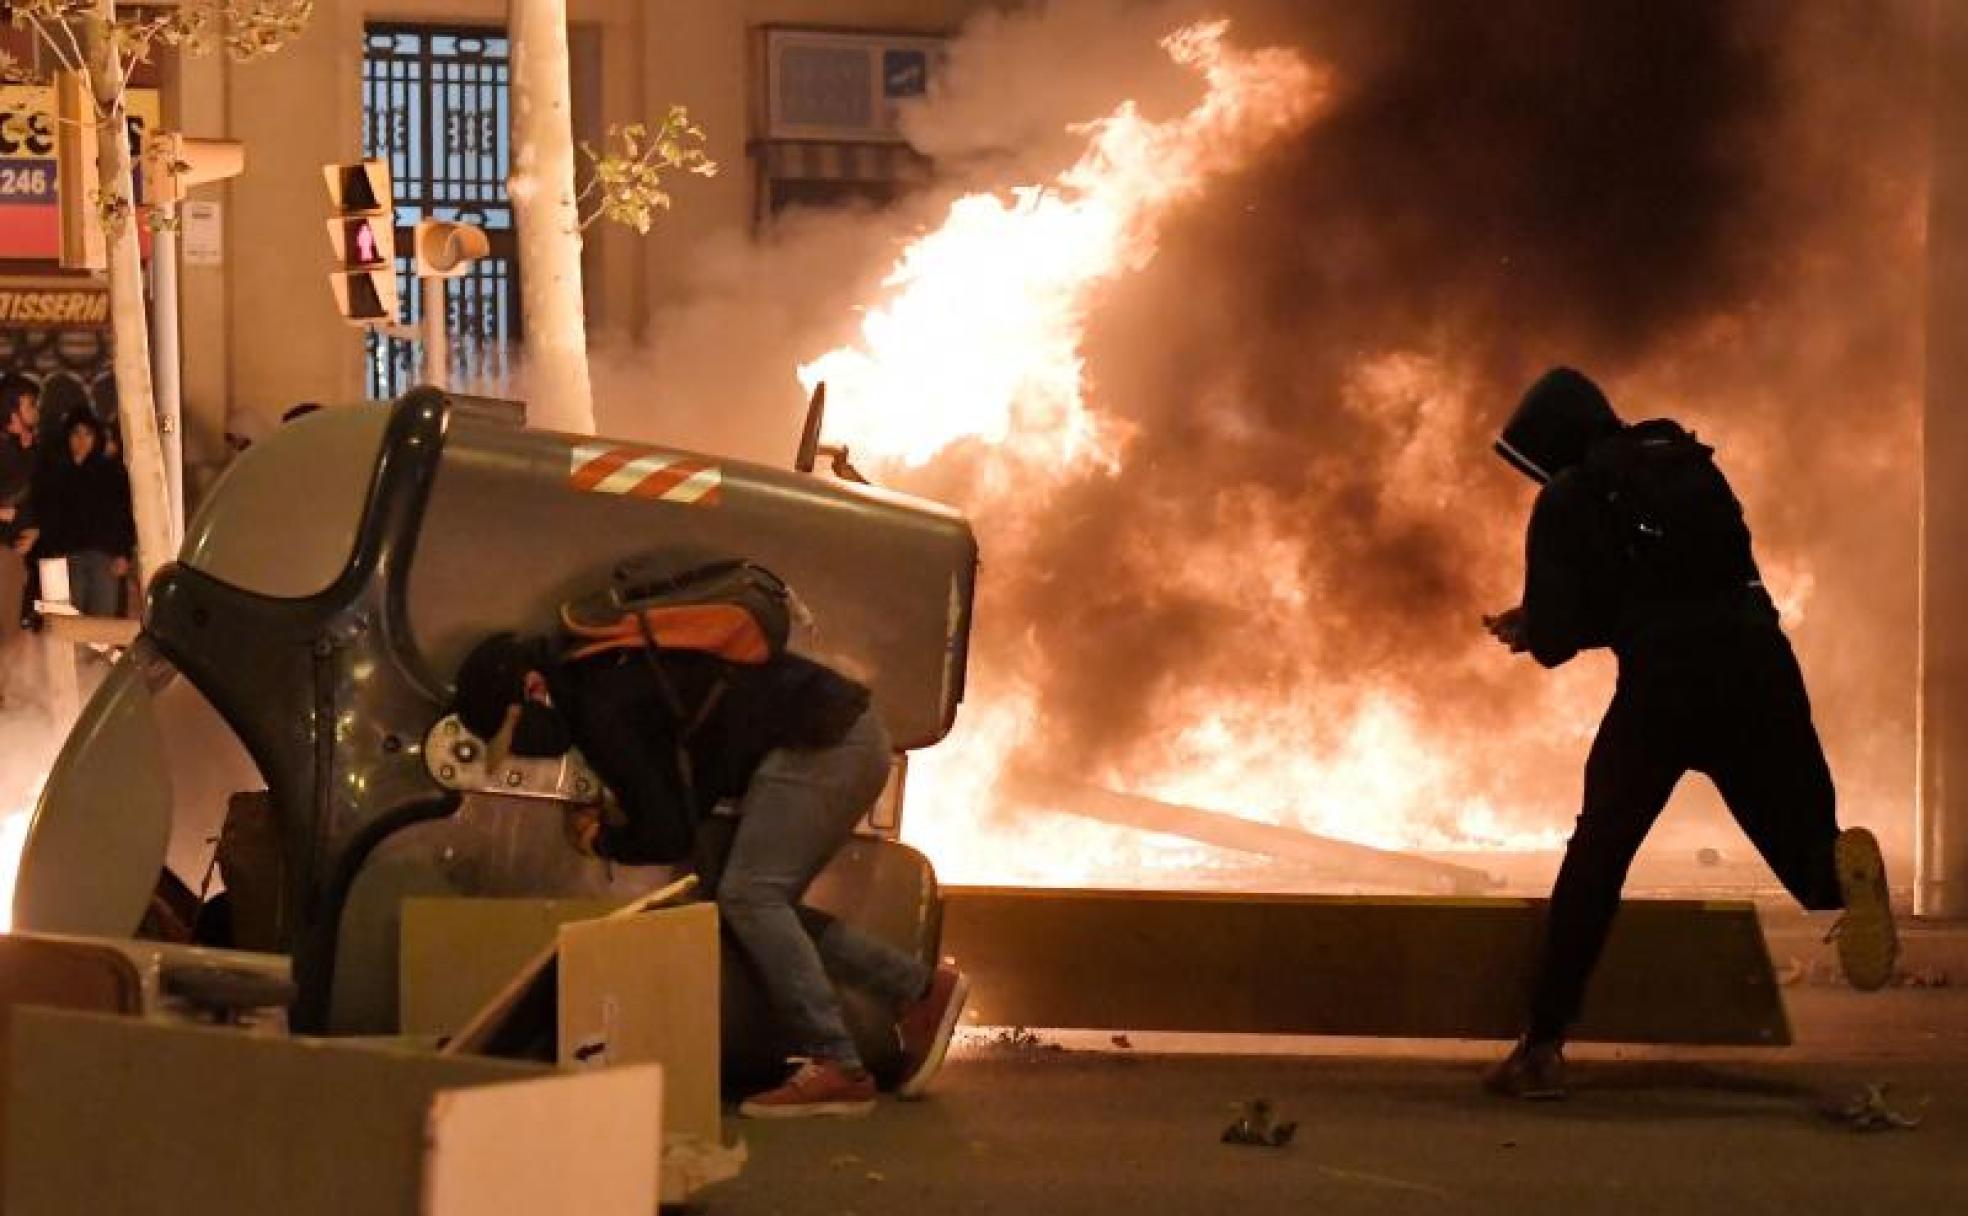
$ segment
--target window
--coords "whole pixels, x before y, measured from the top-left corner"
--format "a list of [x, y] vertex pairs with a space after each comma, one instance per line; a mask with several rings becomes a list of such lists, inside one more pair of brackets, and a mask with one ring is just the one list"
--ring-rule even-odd
[[[448, 282], [447, 301], [453, 360], [451, 382], [462, 388], [497, 386], [508, 376], [510, 351], [521, 336], [516, 239], [506, 185], [510, 164], [510, 43], [502, 30], [432, 25], [374, 24], [367, 26], [363, 68], [363, 154], [389, 161], [394, 198], [398, 283], [407, 323], [417, 324], [422, 312], [410, 254], [413, 225], [425, 218], [473, 223], [486, 231], [492, 251], [463, 277]], [[393, 397], [423, 378], [419, 346], [371, 332], [366, 344], [367, 389], [373, 398]]]

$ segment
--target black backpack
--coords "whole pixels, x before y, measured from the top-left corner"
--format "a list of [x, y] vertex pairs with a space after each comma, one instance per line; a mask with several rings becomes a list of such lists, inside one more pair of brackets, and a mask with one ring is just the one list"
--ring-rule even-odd
[[1665, 601], [1695, 600], [1744, 588], [1758, 579], [1742, 507], [1713, 458], [1713, 449], [1672, 421], [1656, 420], [1637, 424], [1599, 442], [1588, 453], [1583, 468], [1584, 479], [1605, 502], [1624, 572], [1638, 598]]

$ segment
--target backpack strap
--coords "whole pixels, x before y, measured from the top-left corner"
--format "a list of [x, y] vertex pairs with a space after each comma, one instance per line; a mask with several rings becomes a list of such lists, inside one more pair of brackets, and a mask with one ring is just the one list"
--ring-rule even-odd
[[687, 712], [680, 694], [660, 658], [662, 648], [643, 613], [635, 613], [635, 619], [644, 641], [640, 651], [653, 675], [675, 727], [675, 759], [687, 796], [695, 798], [694, 767], [689, 754], [688, 743], [707, 721], [721, 701], [729, 683], [728, 675], [720, 664], [719, 673], [694, 712]]

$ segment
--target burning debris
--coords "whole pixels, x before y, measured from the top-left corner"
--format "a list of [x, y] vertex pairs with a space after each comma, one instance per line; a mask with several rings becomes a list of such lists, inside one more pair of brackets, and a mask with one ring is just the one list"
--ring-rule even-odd
[[[658, 365], [678, 404], [706, 385], [704, 428], [729, 436], [734, 373], [760, 435], [789, 436], [803, 392], [749, 369], [799, 366], [802, 385], [828, 384], [829, 441], [847, 443], [872, 479], [955, 503], [976, 519], [987, 557], [970, 696], [956, 735], [915, 766], [909, 833], [955, 881], [1147, 882], [1226, 866], [1219, 850], [1044, 813], [999, 782], [1015, 766], [1067, 769], [1103, 789], [1388, 849], [1555, 848], [1574, 810], [1573, 772], [1603, 698], [1604, 667], [1569, 672], [1546, 688], [1514, 684], [1475, 626], [1477, 611], [1509, 600], [1521, 541], [1519, 489], [1485, 457], [1494, 427], [1528, 373], [1557, 360], [1590, 366], [1641, 413], [1674, 413], [1728, 448], [1764, 550], [1764, 570], [1804, 653], [1847, 804], [1904, 802], [1910, 719], [1912, 452], [1918, 373], [1921, 152], [1917, 5], [1894, 5], [1877, 20], [1750, 3], [1657, 5], [1640, 36], [1620, 12], [1522, 0], [1507, 15], [1231, 0], [1230, 23], [1182, 24], [1192, 4], [1131, 9], [1166, 21], [1158, 66], [1142, 21], [1103, 20], [1116, 6], [1087, 0], [986, 17], [954, 45], [948, 85], [905, 124], [947, 179], [884, 216], [792, 217], [744, 261], [707, 255], [696, 280], [702, 306], [666, 318]], [[667, 435], [694, 421], [666, 408]]]

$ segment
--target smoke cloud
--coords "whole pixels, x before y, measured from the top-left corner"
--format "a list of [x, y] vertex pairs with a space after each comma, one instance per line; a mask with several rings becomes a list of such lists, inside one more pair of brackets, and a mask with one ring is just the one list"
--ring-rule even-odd
[[1537, 0], [1471, 5], [1234, 0], [1212, 5], [1085, 0], [980, 16], [955, 45], [943, 92], [909, 119], [910, 139], [937, 158], [942, 180], [891, 208], [786, 215], [766, 236], [702, 250], [687, 271], [689, 302], [597, 371], [603, 429], [783, 463], [803, 405], [792, 368], [845, 341], [902, 243], [937, 223], [955, 193], [1049, 179], [1085, 145], [1073, 128], [1132, 98], [1150, 115], [1190, 105], [1199, 86], [1155, 47], [1157, 36], [1204, 11], [1229, 15], [1236, 44], [1291, 47], [1329, 73], [1335, 93], [1312, 124], [1181, 211], [1149, 267], [1106, 288], [1082, 344], [1090, 403], [1130, 436], [1118, 471], [1093, 470], [1052, 487], [1036, 513], [993, 516], [984, 496], [989, 455], [968, 447], [888, 480], [977, 511], [987, 566], [973, 668], [979, 696], [1009, 672], [1031, 689], [1048, 765], [1159, 793], [1324, 827], [1340, 812], [1316, 803], [1369, 785], [1283, 795], [1244, 790], [1203, 754], [1257, 737], [1289, 774], [1398, 743], [1433, 767], [1392, 814], [1425, 819], [1458, 799], [1490, 807], [1507, 828], [1563, 828], [1573, 812], [1584, 747], [1609, 684], [1610, 662], [1591, 658], [1549, 677], [1490, 645], [1477, 617], [1515, 602], [1530, 487], [1489, 455], [1488, 443], [1524, 385], [1554, 362], [1587, 369], [1628, 418], [1673, 415], [1714, 443], [1748, 509], [1766, 572], [1799, 645], [1848, 810], [1903, 846], [1910, 835], [1925, 89], [1923, 6], [1695, 0], [1593, 5]]

